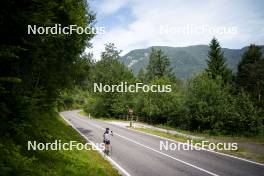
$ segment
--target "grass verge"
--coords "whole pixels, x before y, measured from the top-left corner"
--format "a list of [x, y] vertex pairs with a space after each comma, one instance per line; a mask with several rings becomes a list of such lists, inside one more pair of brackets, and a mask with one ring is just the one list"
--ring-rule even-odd
[[54, 142], [56, 140], [61, 140], [61, 143], [68, 143], [72, 141], [84, 143], [87, 142], [55, 112], [48, 113], [44, 112], [31, 112], [27, 119], [21, 120], [20, 119], [10, 122], [8, 131], [4, 135], [0, 136], [0, 154], [1, 158], [0, 163], [0, 175], [18, 175], [22, 176], [49, 175], [62, 176], [67, 175], [76, 176], [83, 175], [92, 176], [96, 175], [101, 176], [115, 176], [119, 175], [117, 170], [113, 168], [111, 164], [104, 159], [98, 152], [91, 150], [76, 150], [78, 149], [70, 150], [45, 150], [39, 151], [27, 150], [27, 141], [35, 141], [38, 143]]
[[169, 126], [160, 124], [158, 125], [153, 125], [156, 127], [164, 129], [171, 130], [186, 134], [202, 137], [218, 140], [225, 141], [229, 141], [229, 140], [233, 141], [246, 142], [252, 142], [264, 145], [264, 137], [262, 136], [248, 137], [240, 136], [236, 136], [218, 135], [214, 135], [210, 134], [207, 132], [202, 133], [198, 132], [194, 132], [183, 130]]

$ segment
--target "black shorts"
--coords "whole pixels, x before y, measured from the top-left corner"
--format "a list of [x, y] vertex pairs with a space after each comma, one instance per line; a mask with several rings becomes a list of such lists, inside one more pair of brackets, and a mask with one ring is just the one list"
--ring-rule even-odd
[[110, 144], [110, 140], [104, 140], [104, 143], [108, 145]]

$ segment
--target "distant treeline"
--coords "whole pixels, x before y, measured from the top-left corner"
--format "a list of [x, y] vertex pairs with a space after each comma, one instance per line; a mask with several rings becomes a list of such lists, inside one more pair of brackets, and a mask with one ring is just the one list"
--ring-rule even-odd
[[[233, 73], [227, 66], [221, 47], [217, 39], [213, 38], [210, 44], [207, 61], [207, 68], [199, 74], [193, 77], [184, 84], [172, 71], [169, 59], [162, 50], [152, 48], [149, 58], [150, 61], [146, 70], [141, 69], [136, 78], [129, 69], [119, 62], [120, 52], [113, 44], [107, 44], [105, 50], [101, 55], [101, 60], [97, 62], [88, 62], [90, 67], [87, 71], [87, 80], [79, 82], [80, 87], [85, 91], [89, 90], [90, 93], [84, 101], [86, 111], [97, 117], [116, 117], [126, 114], [129, 107], [134, 109], [134, 114], [145, 118], [144, 121], [154, 124], [165, 124], [182, 129], [217, 134], [254, 136], [263, 134], [263, 117], [264, 99], [263, 95], [264, 85], [264, 59], [259, 47], [253, 44], [249, 46], [247, 51], [243, 55], [237, 69], [237, 73]], [[114, 92], [108, 93], [93, 93], [93, 82], [111, 85], [112, 84], [118, 84], [123, 81], [132, 84], [139, 82], [149, 84], [172, 85], [172, 92], [168, 93], [143, 92], [137, 93], [122, 93]]]

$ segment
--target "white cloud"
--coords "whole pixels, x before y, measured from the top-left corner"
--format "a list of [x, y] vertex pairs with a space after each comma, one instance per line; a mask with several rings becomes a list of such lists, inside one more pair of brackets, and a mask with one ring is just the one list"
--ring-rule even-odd
[[120, 9], [124, 6], [130, 1], [128, 0], [105, 0], [102, 2], [97, 4], [95, 8], [99, 15], [105, 15], [117, 12]]
[[[108, 30], [105, 35], [98, 35], [92, 40], [93, 46], [93, 50], [97, 59], [99, 58], [99, 54], [103, 49], [105, 43], [113, 42], [120, 49], [124, 51], [123, 55], [133, 49], [140, 48], [144, 48], [155, 45], [178, 46], [182, 46], [200, 44], [207, 44], [213, 36], [217, 36], [223, 47], [235, 48], [239, 48], [254, 42], [263, 44], [263, 40], [261, 41], [260, 37], [263, 36], [263, 30], [264, 22], [263, 18], [258, 17], [264, 14], [254, 11], [255, 9], [240, 1], [210, 1], [205, 0], [201, 1], [191, 1], [188, 3], [185, 1], [175, 0], [161, 1], [163, 0], [149, 1], [135, 0], [130, 2], [129, 5], [135, 18], [127, 27], [115, 26]], [[188, 24], [194, 28], [203, 26], [216, 27], [225, 27], [229, 29], [236, 26], [237, 32], [231, 32], [224, 34], [220, 34], [207, 32], [203, 32], [198, 34], [194, 33], [190, 35], [185, 35], [181, 33], [172, 32], [168, 34], [160, 34], [160, 25], [167, 25], [171, 27], [186, 27]], [[109, 0], [107, 4], [102, 5], [101, 10], [110, 13], [124, 6], [127, 0]]]

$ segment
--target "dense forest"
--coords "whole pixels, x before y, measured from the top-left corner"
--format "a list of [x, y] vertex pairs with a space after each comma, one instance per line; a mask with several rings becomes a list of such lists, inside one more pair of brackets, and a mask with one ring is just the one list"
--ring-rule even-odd
[[27, 25], [50, 26], [57, 24], [61, 24], [61, 26], [68, 26], [73, 24], [83, 27], [92, 27], [95, 19], [95, 14], [90, 10], [86, 1], [82, 0], [60, 0], [56, 1], [44, 0], [5, 0], [1, 2], [0, 13], [0, 83], [0, 175], [67, 175], [107, 175], [105, 174], [117, 175], [110, 165], [105, 162], [95, 151], [27, 151], [27, 141], [47, 142], [51, 142], [58, 139], [65, 142], [72, 140], [85, 142], [78, 133], [64, 123], [58, 115], [57, 111], [58, 103], [62, 93], [73, 88], [75, 83], [82, 79], [86, 79], [79, 70], [87, 65], [81, 63], [86, 62], [82, 55], [85, 48], [90, 46], [89, 40], [93, 37], [93, 33], [80, 35], [76, 33], [70, 35], [62, 34], [57, 35], [49, 34], [28, 34]]
[[[149, 63], [146, 70], [141, 69], [137, 76], [134, 76], [130, 70], [118, 61], [120, 57], [118, 49], [112, 44], [107, 44], [104, 51], [101, 56], [101, 60], [95, 63], [88, 62], [90, 67], [87, 71], [88, 79], [79, 85], [86, 85], [86, 87], [80, 86], [86, 94], [86, 98], [82, 99], [84, 104], [85, 111], [96, 117], [113, 117], [117, 118], [127, 114], [128, 107], [134, 108], [134, 115], [141, 117], [140, 119], [148, 123], [155, 124], [164, 124], [181, 129], [193, 131], [206, 132], [213, 134], [217, 134], [243, 136], [263, 136], [263, 95], [264, 78], [263, 65], [264, 59], [260, 47], [253, 44], [249, 46], [243, 55], [238, 66], [236, 73], [232, 72], [227, 66], [224, 54], [219, 43], [215, 37], [210, 43], [207, 61], [207, 68], [186, 82], [182, 81], [173, 73], [168, 56], [167, 57], [161, 49], [152, 48], [149, 58]], [[142, 82], [151, 85], [156, 84], [165, 85], [169, 84], [172, 85], [172, 92], [166, 93], [141, 92], [137, 93], [119, 93], [115, 92], [107, 93], [94, 93], [92, 87], [94, 82], [99, 82], [105, 84], [117, 84], [125, 81], [131, 84], [138, 82]], [[73, 97], [71, 103], [74, 104]]]

